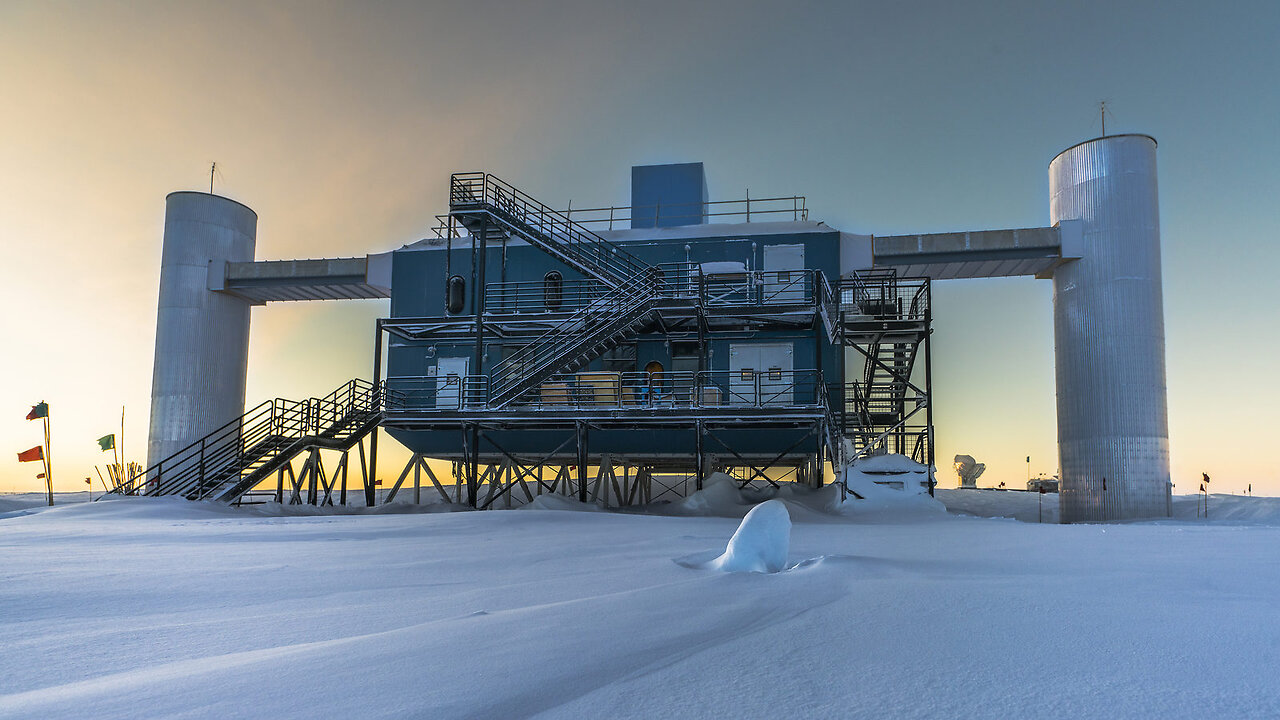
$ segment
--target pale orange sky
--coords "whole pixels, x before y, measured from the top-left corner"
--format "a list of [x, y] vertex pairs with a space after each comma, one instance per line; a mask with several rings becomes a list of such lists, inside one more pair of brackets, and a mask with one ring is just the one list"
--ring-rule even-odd
[[[1276, 260], [1276, 94], [1259, 85], [1277, 66], [1277, 12], [1271, 3], [1241, 3], [1200, 13], [1156, 3], [1091, 8], [809, 3], [216, 3], [0, 3], [0, 222], [3, 353], [0, 367], [0, 490], [37, 489], [37, 464], [17, 464], [15, 454], [40, 442], [39, 425], [22, 420], [31, 405], [45, 399], [52, 406], [54, 475], [60, 489], [81, 489], [99, 455], [94, 439], [117, 430], [121, 405], [127, 405], [129, 459], [144, 460], [164, 196], [174, 190], [207, 189], [209, 162], [218, 162], [217, 191], [257, 210], [259, 259], [356, 255], [393, 248], [424, 236], [444, 203], [449, 172], [480, 169], [497, 173], [553, 205], [626, 204], [631, 164], [704, 160], [712, 197], [807, 194], [812, 217], [852, 232], [888, 233], [1037, 226], [1047, 223], [1047, 162], [1061, 149], [1098, 133], [1095, 102], [1106, 97], [1115, 114], [1107, 130], [1152, 133], [1159, 141], [1173, 473], [1180, 492], [1207, 469], [1224, 492], [1245, 488], [1280, 495], [1280, 476], [1266, 452], [1280, 395], [1268, 367], [1280, 348], [1270, 310]], [[940, 480], [949, 485], [951, 455], [968, 452], [989, 466], [983, 482], [1022, 482], [1029, 454], [1034, 472], [1056, 470], [1050, 283], [1019, 279], [935, 285], [935, 376]], [[248, 400], [322, 395], [352, 376], [370, 377], [372, 319], [386, 312], [385, 301], [272, 306], [253, 310]]]

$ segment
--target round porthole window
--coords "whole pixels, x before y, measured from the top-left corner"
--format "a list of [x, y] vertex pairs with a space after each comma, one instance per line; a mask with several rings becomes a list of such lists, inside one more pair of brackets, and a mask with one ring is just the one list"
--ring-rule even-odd
[[557, 271], [549, 271], [544, 277], [544, 304], [547, 310], [555, 310], [561, 307], [563, 299], [563, 278], [561, 273]]
[[447, 283], [446, 302], [446, 309], [449, 314], [456, 314], [463, 311], [465, 300], [465, 280], [460, 276], [456, 275], [449, 278]]

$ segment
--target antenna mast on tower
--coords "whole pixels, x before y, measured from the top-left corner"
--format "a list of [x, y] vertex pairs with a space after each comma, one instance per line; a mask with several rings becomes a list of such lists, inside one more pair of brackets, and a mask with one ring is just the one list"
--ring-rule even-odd
[[[210, 182], [210, 194], [213, 194], [214, 186], [214, 176], [216, 169], [216, 161], [211, 163]], [[1105, 136], [1105, 130], [1104, 133]]]

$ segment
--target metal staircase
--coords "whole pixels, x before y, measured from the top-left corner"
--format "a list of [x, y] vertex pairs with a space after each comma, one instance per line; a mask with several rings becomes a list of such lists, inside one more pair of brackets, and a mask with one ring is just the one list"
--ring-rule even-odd
[[911, 374], [917, 354], [913, 344], [895, 343], [875, 344], [866, 360], [864, 372], [864, 385], [867, 395], [867, 411], [873, 424], [884, 424], [888, 417], [896, 417], [901, 415]]
[[649, 324], [651, 315], [659, 296], [655, 274], [652, 270], [644, 270], [586, 306], [534, 341], [522, 347], [495, 367], [491, 374], [492, 389], [489, 402], [491, 408], [501, 408], [554, 375], [575, 371], [614, 347]]
[[[653, 267], [491, 174], [475, 172], [452, 175], [450, 187], [450, 220], [460, 222], [472, 236], [486, 243], [511, 237], [520, 238], [609, 289], [550, 330], [503, 359], [489, 373], [488, 409], [503, 409], [557, 375], [574, 372], [647, 326], [658, 306], [699, 303], [698, 292], [689, 293], [694, 268]], [[893, 273], [871, 275], [833, 288], [824, 275], [817, 273], [814, 297], [823, 329], [833, 344], [858, 344], [867, 356], [862, 378], [835, 393], [822, 391], [826, 414], [823, 442], [831, 458], [840, 464], [849, 459], [845, 439], [851, 441], [855, 455], [883, 445], [890, 433], [903, 434], [913, 387], [910, 381], [922, 334], [906, 342], [902, 331], [887, 337], [883, 332], [866, 329], [868, 323], [884, 328], [905, 321], [923, 325], [927, 336], [927, 285], [901, 284]], [[846, 338], [846, 309], [862, 323], [856, 338]]]
[[490, 174], [478, 172], [452, 174], [450, 188], [450, 215], [458, 218], [469, 232], [478, 235], [485, 231], [481, 227], [493, 223], [510, 236], [518, 237], [541, 249], [584, 275], [615, 287], [629, 280], [649, 266], [621, 248], [571, 220], [565, 214], [538, 201], [511, 185]]
[[490, 374], [489, 408], [500, 409], [554, 375], [577, 370], [647, 325], [663, 283], [661, 270], [651, 266], [500, 179], [487, 173], [461, 173], [451, 176], [450, 215], [457, 218], [470, 233], [489, 241], [495, 231], [525, 240], [579, 272], [612, 288], [536, 339], [501, 361]]
[[927, 366], [923, 379], [912, 380], [917, 361], [928, 353], [926, 345], [930, 330], [930, 295], [928, 279], [900, 278], [892, 270], [855, 273], [841, 282], [842, 345], [856, 349], [865, 358], [861, 373], [844, 387], [839, 416], [845, 434], [852, 446], [852, 459], [874, 452], [896, 452], [909, 455], [922, 462], [931, 462], [931, 413]]
[[382, 417], [382, 388], [362, 380], [351, 380], [323, 398], [294, 401], [277, 399], [265, 402], [113, 488], [112, 493], [150, 496], [179, 495], [192, 500], [211, 499], [224, 502], [233, 502], [295, 458], [300, 453], [310, 448], [349, 449], [377, 426]]

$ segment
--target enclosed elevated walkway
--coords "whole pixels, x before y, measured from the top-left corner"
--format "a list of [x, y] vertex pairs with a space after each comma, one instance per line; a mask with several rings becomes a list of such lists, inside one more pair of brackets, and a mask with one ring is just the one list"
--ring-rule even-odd
[[936, 280], [969, 278], [1027, 276], [1051, 278], [1053, 269], [1063, 262], [1081, 257], [1083, 240], [1079, 221], [1068, 221], [1052, 227], [939, 233], [873, 237], [873, 255], [875, 268], [895, 269], [901, 276], [930, 278]]

